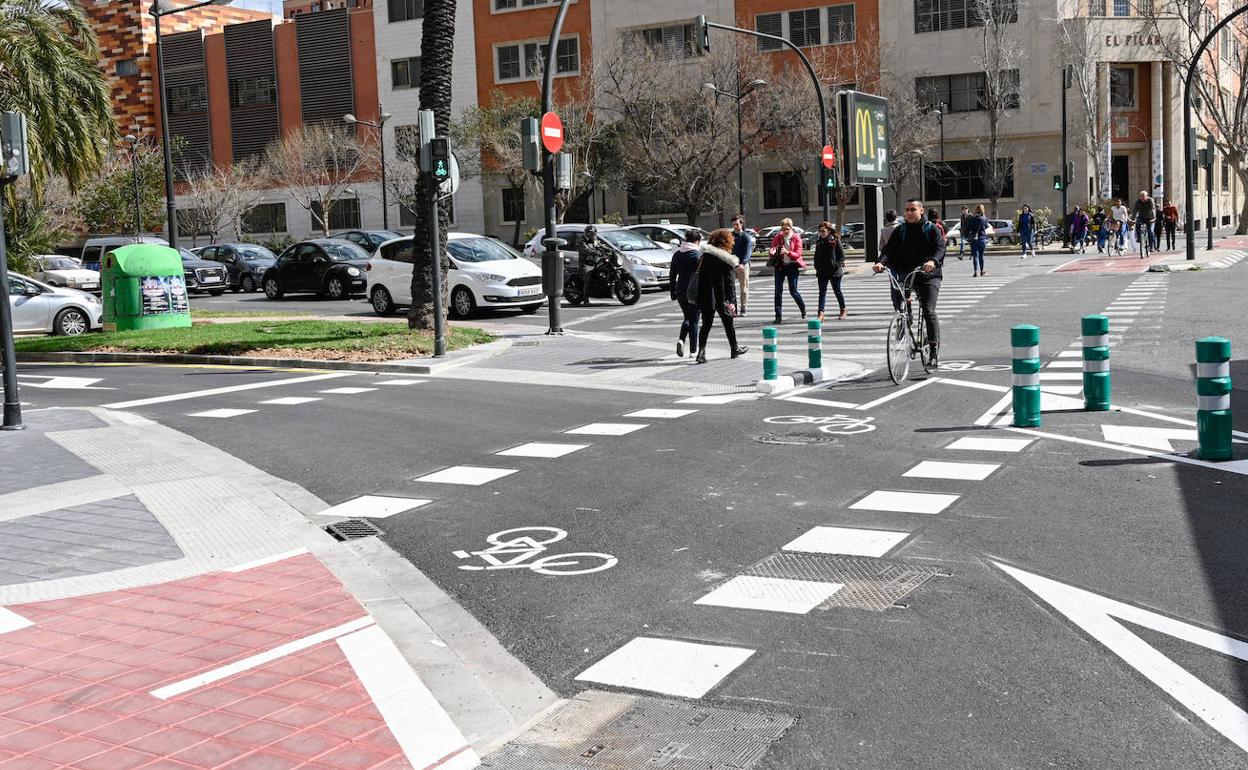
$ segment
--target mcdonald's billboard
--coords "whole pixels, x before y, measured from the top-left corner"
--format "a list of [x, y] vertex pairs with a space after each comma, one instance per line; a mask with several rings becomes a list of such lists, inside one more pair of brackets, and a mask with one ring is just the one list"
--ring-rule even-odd
[[891, 181], [890, 161], [889, 104], [885, 98], [853, 91], [842, 91], [838, 93], [841, 131], [841, 159], [844, 178], [848, 184], [865, 185], [888, 185]]

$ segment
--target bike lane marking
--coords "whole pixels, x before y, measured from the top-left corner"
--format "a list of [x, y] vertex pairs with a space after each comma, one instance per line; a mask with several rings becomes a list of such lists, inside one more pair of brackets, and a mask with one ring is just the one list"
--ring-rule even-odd
[[776, 612], [805, 615], [830, 598], [843, 588], [843, 584], [837, 583], [746, 575], [738, 575], [695, 601], [696, 605]]
[[365, 518], [382, 519], [426, 505], [433, 501], [426, 499], [371, 495], [363, 495], [320, 511], [315, 515], [324, 516], [334, 516], [346, 518]]
[[531, 442], [494, 453], [499, 456], [519, 457], [549, 459], [556, 459], [589, 447], [589, 444], [574, 444]]
[[903, 477], [953, 480], [966, 481], [983, 481], [1002, 466], [997, 463], [952, 462], [929, 460], [924, 460], [903, 474]]
[[416, 478], [414, 481], [472, 486], [480, 486], [519, 472], [515, 469], [461, 465], [449, 467], [439, 471]]
[[755, 654], [755, 649], [645, 637], [637, 637], [577, 675], [574, 680], [648, 691], [688, 698], [701, 698]]
[[577, 435], [624, 436], [650, 426], [646, 424], [603, 423], [592, 423], [564, 431], [564, 434]]
[[910, 536], [910, 532], [830, 526], [816, 526], [783, 546], [781, 550], [809, 553], [852, 556], [883, 557]]
[[899, 398], [921, 388], [933, 384], [942, 380], [938, 377], [929, 377], [928, 379], [922, 380], [899, 390], [882, 397], [858, 406], [857, 409], [862, 410], [867, 410]]
[[335, 372], [309, 376], [243, 384], [148, 398], [101, 405], [105, 408], [116, 409], [125, 409], [206, 397], [256, 389], [284, 386], [352, 376], [358, 376], [359, 372]]
[[872, 492], [849, 506], [850, 509], [923, 514], [939, 514], [960, 497], [959, 495], [938, 493], [879, 490]]

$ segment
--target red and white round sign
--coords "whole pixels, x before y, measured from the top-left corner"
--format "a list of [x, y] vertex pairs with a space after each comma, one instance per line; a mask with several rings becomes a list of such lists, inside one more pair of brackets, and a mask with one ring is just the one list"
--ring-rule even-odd
[[831, 169], [835, 164], [835, 152], [832, 146], [828, 145], [823, 147], [821, 157], [822, 163], [825, 168]]
[[546, 150], [552, 154], [558, 153], [564, 143], [564, 129], [562, 121], [554, 111], [543, 114], [540, 122], [541, 140]]

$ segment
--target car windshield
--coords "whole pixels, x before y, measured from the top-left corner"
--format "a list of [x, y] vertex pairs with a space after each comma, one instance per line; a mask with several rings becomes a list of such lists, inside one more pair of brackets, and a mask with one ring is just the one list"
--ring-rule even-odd
[[460, 262], [473, 263], [517, 259], [521, 257], [498, 241], [486, 238], [467, 238], [448, 241], [447, 248], [451, 255]]
[[254, 261], [273, 261], [277, 258], [267, 248], [256, 246], [249, 246], [236, 248], [236, 252], [242, 259]]
[[202, 261], [202, 258], [191, 252], [183, 248], [179, 248], [178, 250], [183, 261]]
[[50, 258], [43, 258], [41, 262], [44, 270], [67, 270], [78, 269], [79, 265], [71, 259], [63, 257], [52, 257]]
[[386, 241], [402, 237], [400, 234], [388, 231], [378, 231], [365, 234], [371, 245], [375, 246], [379, 246]]
[[321, 243], [321, 247], [331, 260], [336, 262], [357, 261], [367, 261], [368, 255], [361, 249], [357, 246], [347, 243]]
[[652, 250], [658, 248], [654, 242], [636, 232], [625, 230], [612, 230], [599, 233], [601, 237], [620, 250], [626, 252], [633, 251]]

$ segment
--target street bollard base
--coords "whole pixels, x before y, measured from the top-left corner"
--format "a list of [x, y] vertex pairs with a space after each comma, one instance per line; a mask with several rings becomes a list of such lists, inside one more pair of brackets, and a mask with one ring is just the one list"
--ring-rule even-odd
[[1013, 390], [1013, 427], [1039, 427], [1041, 423], [1041, 395], [1039, 386], [1016, 386]]
[[1107, 371], [1098, 373], [1084, 373], [1083, 379], [1085, 410], [1090, 411], [1109, 411], [1111, 407], [1111, 376]]
[[1228, 410], [1218, 410], [1214, 411], [1197, 411], [1198, 456], [1202, 459], [1212, 461], [1224, 461], [1233, 459], [1232, 427], [1233, 429], [1232, 413]]

